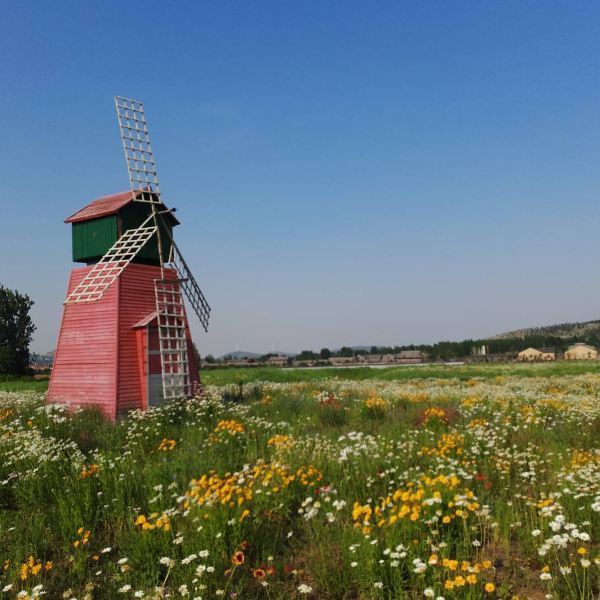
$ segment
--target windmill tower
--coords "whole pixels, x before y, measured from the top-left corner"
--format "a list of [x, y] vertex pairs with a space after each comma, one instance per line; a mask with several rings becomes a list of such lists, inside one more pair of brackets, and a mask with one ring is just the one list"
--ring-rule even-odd
[[183, 295], [206, 331], [211, 309], [173, 239], [173, 228], [180, 223], [162, 201], [143, 103], [116, 96], [115, 105], [130, 181], [130, 190], [96, 199], [65, 220], [72, 225], [73, 260], [87, 265], [72, 270], [47, 398], [49, 402], [64, 402], [79, 407], [97, 405], [111, 418], [132, 409], [149, 407], [164, 400], [191, 396], [199, 378]]

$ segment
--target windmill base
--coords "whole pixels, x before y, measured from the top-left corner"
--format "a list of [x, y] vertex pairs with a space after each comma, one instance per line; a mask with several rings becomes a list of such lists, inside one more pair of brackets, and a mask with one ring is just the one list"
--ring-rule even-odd
[[[62, 321], [47, 398], [48, 402], [66, 403], [74, 407], [99, 407], [111, 420], [134, 409], [145, 409], [160, 402], [162, 390], [160, 356], [157, 345], [156, 303], [154, 281], [162, 276], [159, 266], [130, 263], [99, 301], [65, 304]], [[189, 325], [186, 330], [191, 385], [196, 388], [199, 384], [198, 366], [195, 359]], [[74, 269], [71, 273], [67, 296], [93, 266]], [[176, 279], [175, 271], [167, 270], [166, 277]]]

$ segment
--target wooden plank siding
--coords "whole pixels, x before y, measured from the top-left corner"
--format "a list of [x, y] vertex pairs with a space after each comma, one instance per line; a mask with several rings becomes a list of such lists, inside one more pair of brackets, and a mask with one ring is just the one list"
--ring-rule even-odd
[[73, 262], [90, 262], [101, 257], [108, 251], [118, 238], [117, 223], [117, 215], [112, 215], [81, 222], [73, 223], [72, 228], [72, 256]]
[[[117, 372], [116, 349], [118, 341], [117, 330], [117, 316], [119, 285], [118, 281], [106, 291], [101, 300], [90, 303], [71, 303], [64, 306], [60, 334], [48, 391], [48, 402], [65, 402], [79, 407], [98, 406], [112, 419], [116, 416], [115, 394], [117, 382]], [[84, 267], [72, 270], [68, 290], [69, 294], [92, 267]]]
[[[150, 373], [160, 370], [159, 355], [152, 356], [148, 365], [147, 340], [141, 340], [133, 326], [156, 310], [154, 280], [161, 277], [160, 266], [130, 263], [99, 301], [86, 303], [70, 303], [65, 305], [56, 354], [48, 392], [48, 402], [62, 402], [81, 407], [96, 405], [100, 407], [107, 416], [113, 419], [133, 409], [147, 409], [148, 394], [146, 377], [150, 366]], [[198, 369], [192, 349], [192, 340], [188, 325], [187, 332], [191, 380], [195, 384], [199, 383]], [[73, 269], [70, 279], [68, 293], [70, 293], [92, 267]], [[174, 271], [166, 270], [167, 277], [176, 278]]]

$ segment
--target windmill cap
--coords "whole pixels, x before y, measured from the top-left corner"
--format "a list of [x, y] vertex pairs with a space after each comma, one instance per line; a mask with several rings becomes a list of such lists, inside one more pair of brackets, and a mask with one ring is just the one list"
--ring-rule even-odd
[[[85, 221], [93, 219], [118, 213], [124, 207], [130, 203], [134, 202], [134, 199], [139, 196], [141, 192], [136, 193], [131, 190], [101, 197], [91, 202], [63, 221], [66, 223], [73, 223]], [[180, 224], [175, 216], [170, 213], [175, 225]], [[161, 203], [161, 206], [166, 209], [165, 205]]]

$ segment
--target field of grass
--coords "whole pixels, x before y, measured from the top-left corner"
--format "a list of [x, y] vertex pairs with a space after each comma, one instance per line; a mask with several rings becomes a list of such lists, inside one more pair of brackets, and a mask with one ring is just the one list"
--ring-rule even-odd
[[[384, 368], [355, 367], [329, 368], [288, 368], [270, 367], [218, 368], [202, 369], [201, 378], [205, 385], [222, 386], [228, 384], [242, 384], [258, 382], [277, 382], [281, 383], [302, 382], [315, 382], [332, 379], [342, 379], [358, 381], [373, 379], [388, 381], [405, 381], [413, 379], [438, 379], [455, 378], [463, 380], [473, 377], [490, 378], [506, 375], [522, 377], [535, 377], [569, 375], [577, 375], [600, 372], [600, 362], [551, 362], [527, 364], [494, 364], [393, 366]], [[31, 377], [24, 378], [0, 379], [0, 390], [12, 391], [29, 390], [44, 392], [48, 386], [48, 379], [37, 380]]]
[[219, 385], [262, 381], [287, 383], [292, 382], [315, 382], [335, 378], [359, 381], [369, 379], [406, 381], [411, 379], [450, 378], [467, 379], [472, 377], [489, 378], [506, 375], [522, 377], [534, 377], [583, 374], [600, 372], [600, 362], [561, 362], [518, 364], [490, 364], [393, 366], [384, 368], [354, 367], [328, 368], [300, 368], [258, 367], [236, 368], [211, 368], [202, 371], [202, 381], [210, 385]]
[[0, 391], [0, 598], [33, 598], [45, 592], [48, 598], [206, 598], [443, 599], [517, 598], [592, 599], [600, 596], [600, 376], [595, 365], [556, 364], [535, 366], [403, 367], [387, 369], [283, 370], [276, 369], [220, 370], [205, 372], [206, 394], [196, 399], [171, 403], [111, 424], [91, 410], [69, 414], [62, 407], [44, 405], [43, 394], [26, 388]]
[[22, 377], [18, 378], [14, 377], [0, 377], [0, 390], [9, 391], [30, 391], [45, 392], [48, 386], [48, 379], [36, 379], [32, 377]]

